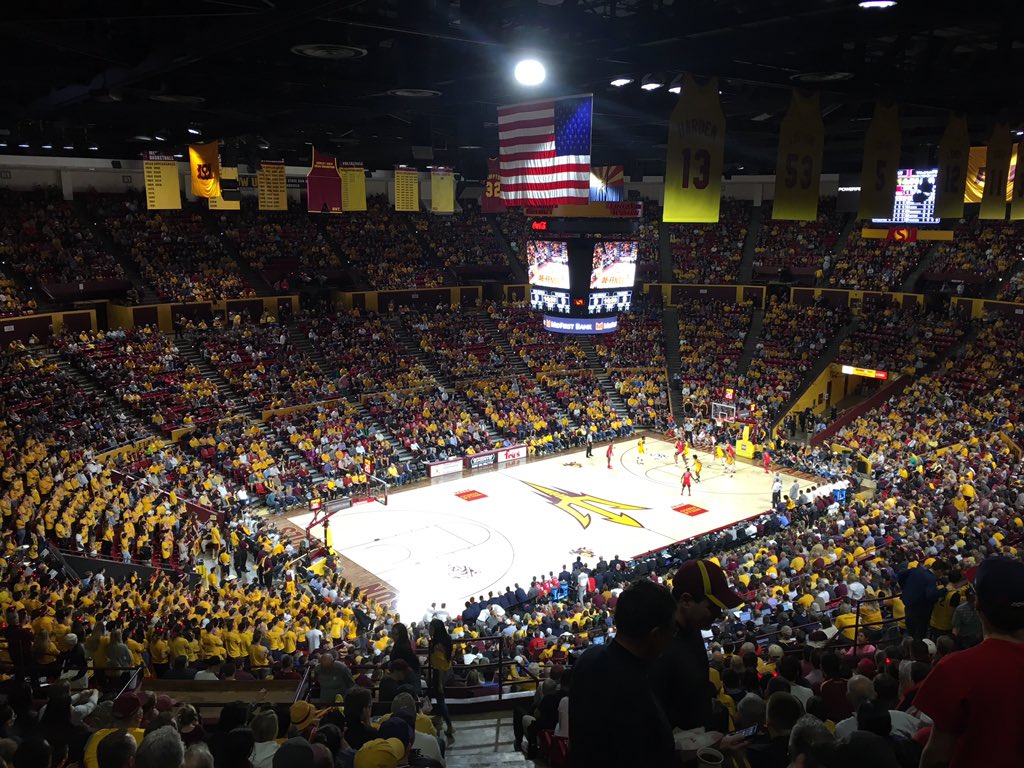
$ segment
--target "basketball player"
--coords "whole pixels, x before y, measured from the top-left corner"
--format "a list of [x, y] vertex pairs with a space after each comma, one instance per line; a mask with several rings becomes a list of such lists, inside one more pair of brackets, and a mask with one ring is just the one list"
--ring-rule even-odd
[[701, 478], [700, 478], [702, 467], [703, 466], [699, 456], [695, 452], [694, 467], [694, 476], [697, 483], [701, 483]]
[[716, 441], [715, 448], [715, 459], [720, 462], [724, 466], [725, 464], [725, 452], [721, 443]]
[[607, 469], [612, 470], [612, 465], [611, 463], [613, 455], [613, 448], [614, 444], [613, 441], [610, 441], [607, 448], [606, 452], [607, 464]]
[[681, 495], [688, 495], [692, 496], [691, 480], [692, 478], [689, 468], [686, 468], [682, 476], [682, 482]]
[[726, 452], [725, 457], [725, 472], [729, 475], [734, 477], [736, 469], [735, 461], [735, 457], [734, 453]]
[[638, 465], [644, 465], [646, 449], [645, 448], [645, 439], [642, 435], [638, 440], [637, 451], [637, 458], [636, 460]]
[[687, 442], [684, 438], [680, 437], [676, 440], [674, 463], [678, 464], [679, 455], [682, 455], [684, 460], [684, 465], [686, 462], [687, 446]]
[[764, 449], [762, 454], [763, 460], [763, 466], [765, 474], [770, 474], [769, 469], [771, 462], [771, 458], [769, 453], [767, 449]]

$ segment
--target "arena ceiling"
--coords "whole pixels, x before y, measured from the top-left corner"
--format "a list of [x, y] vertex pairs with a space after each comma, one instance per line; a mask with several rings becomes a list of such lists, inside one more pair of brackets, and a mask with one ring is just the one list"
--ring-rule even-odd
[[[496, 146], [495, 106], [549, 94], [595, 93], [594, 163], [623, 163], [631, 176], [662, 173], [668, 116], [676, 98], [666, 88], [680, 71], [719, 77], [728, 124], [727, 173], [772, 173], [778, 125], [794, 85], [821, 91], [826, 130], [826, 171], [855, 171], [875, 96], [900, 102], [906, 165], [928, 163], [950, 108], [968, 113], [974, 141], [985, 141], [994, 117], [1006, 118], [1014, 129], [1024, 128], [1021, 89], [1024, 3], [902, 0], [887, 10], [864, 10], [853, 0], [230, 0], [183, 0], [173, 3], [43, 1], [5, 10], [0, 104], [0, 153], [134, 157], [145, 148], [180, 147], [190, 140], [224, 138], [242, 162], [260, 157], [306, 164], [313, 143], [348, 160], [362, 160], [371, 168], [406, 162], [451, 164], [470, 177], [479, 177]], [[515, 84], [512, 65], [526, 51], [547, 64], [548, 82], [534, 91]], [[648, 92], [638, 86], [647, 74], [667, 84]], [[635, 80], [619, 89], [608, 83], [617, 76]]]

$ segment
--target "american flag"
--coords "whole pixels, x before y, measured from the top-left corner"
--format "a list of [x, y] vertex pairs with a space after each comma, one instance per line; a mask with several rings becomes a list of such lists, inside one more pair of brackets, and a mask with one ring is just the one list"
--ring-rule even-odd
[[566, 204], [586, 204], [589, 198], [592, 107], [592, 94], [531, 102], [498, 108], [499, 152], [502, 197], [509, 206], [546, 206]]

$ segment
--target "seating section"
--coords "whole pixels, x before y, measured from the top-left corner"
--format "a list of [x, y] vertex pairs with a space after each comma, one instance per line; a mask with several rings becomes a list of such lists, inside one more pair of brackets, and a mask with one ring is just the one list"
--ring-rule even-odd
[[402, 310], [401, 315], [404, 329], [418, 345], [420, 350], [429, 357], [433, 365], [447, 377], [455, 380], [501, 373], [508, 361], [498, 348], [492, 343], [490, 330], [483, 324], [481, 315], [461, 309], [439, 306], [433, 311]]
[[412, 288], [436, 287], [443, 283], [443, 277], [435, 265], [428, 260], [409, 221], [394, 211], [385, 195], [372, 195], [367, 197], [367, 211], [323, 217], [322, 224], [338, 256], [349, 263], [353, 270], [365, 276], [373, 288], [380, 290]]
[[620, 437], [633, 433], [633, 420], [628, 417], [623, 418], [618, 415], [608, 395], [602, 388], [595, 374], [588, 369], [576, 370], [567, 369], [558, 371], [549, 370], [539, 374], [538, 380], [552, 395], [560, 407], [574, 424], [581, 428], [596, 430], [601, 440], [614, 436]]
[[16, 282], [0, 271], [0, 317], [13, 317], [33, 314], [38, 308], [37, 302], [22, 291]]
[[514, 253], [524, 267], [527, 267], [526, 254], [526, 243], [531, 237], [530, 220], [526, 218], [521, 209], [513, 209], [496, 215], [500, 229]]
[[657, 201], [646, 199], [642, 200], [643, 210], [643, 215], [639, 225], [638, 236], [638, 253], [636, 278], [638, 282], [654, 282], [659, 280], [660, 274], [660, 240], [659, 229], [661, 225], [662, 211], [661, 205]]
[[662, 321], [660, 312], [656, 309], [646, 310], [638, 307], [633, 312], [620, 315], [618, 330], [613, 334], [595, 336], [594, 346], [602, 365], [607, 369], [630, 368], [663, 368], [665, 364]]
[[856, 229], [850, 235], [843, 250], [831, 260], [834, 266], [828, 271], [828, 285], [833, 288], [855, 290], [899, 290], [904, 280], [919, 263], [928, 250], [929, 244], [924, 242], [903, 243], [878, 239], [864, 239]]
[[585, 365], [586, 354], [575, 337], [550, 333], [543, 328], [542, 322], [537, 313], [525, 307], [491, 305], [488, 310], [491, 319], [505, 336], [513, 350], [532, 371], [537, 372], [577, 368]]
[[209, 423], [232, 414], [234, 407], [198, 369], [185, 360], [173, 342], [153, 327], [145, 326], [139, 329], [91, 333], [68, 333], [55, 340], [55, 347], [77, 367], [95, 378], [114, 396], [145, 416], [151, 424], [165, 434], [182, 427]]
[[750, 222], [752, 207], [750, 202], [722, 199], [719, 220], [716, 224], [670, 224], [670, 234], [675, 280], [681, 283], [714, 284], [730, 284], [736, 282], [743, 253], [743, 249]]
[[434, 390], [422, 390], [413, 392], [376, 395], [366, 400], [365, 407], [375, 422], [380, 424], [407, 450], [417, 459], [430, 462], [474, 453], [491, 448], [492, 444], [485, 428], [477, 424], [464, 405], [445, 392]]
[[455, 213], [442, 215], [425, 213], [415, 219], [415, 225], [425, 240], [435, 259], [463, 278], [509, 279], [511, 275], [504, 252], [488, 221], [475, 204], [462, 201], [462, 210]]
[[968, 285], [972, 294], [983, 289], [987, 284], [1005, 274], [1024, 257], [1024, 239], [1020, 236], [1024, 230], [1018, 222], [983, 221], [976, 218], [962, 220], [956, 228], [952, 242], [940, 242], [937, 257], [924, 276], [933, 282], [962, 281]]
[[1000, 286], [997, 299], [1004, 301], [1010, 301], [1020, 303], [1024, 302], [1024, 271], [1017, 271], [1011, 278], [1004, 281]]
[[162, 301], [177, 302], [213, 301], [254, 296], [255, 292], [238, 271], [238, 266], [228, 254], [219, 236], [208, 228], [203, 212], [198, 203], [184, 206], [181, 210], [147, 211], [144, 199], [133, 195], [123, 196], [93, 194], [84, 199], [86, 207], [94, 218], [105, 226], [113, 240], [137, 265], [142, 276]]
[[679, 329], [681, 369], [676, 380], [685, 400], [691, 396], [699, 403], [711, 397], [721, 402], [726, 387], [735, 388], [737, 367], [752, 320], [753, 306], [751, 302], [733, 302], [711, 300], [691, 303], [679, 310]]
[[836, 198], [830, 197], [819, 200], [818, 215], [816, 221], [775, 221], [771, 219], [772, 207], [769, 202], [762, 206], [764, 220], [754, 253], [754, 274], [772, 274], [786, 267], [795, 275], [812, 275], [822, 267], [826, 256], [834, 258], [840, 236], [846, 220], [846, 215], [836, 211]]
[[665, 368], [615, 369], [609, 374], [616, 390], [626, 405], [629, 418], [635, 425], [651, 425], [660, 431], [667, 428], [671, 422], [671, 417], [668, 392], [668, 376]]
[[481, 414], [498, 434], [514, 443], [531, 442], [537, 455], [553, 450], [551, 437], [568, 423], [549, 400], [543, 387], [533, 378], [520, 375], [477, 379], [460, 383], [458, 392], [477, 412]]
[[891, 305], [877, 303], [863, 307], [858, 328], [843, 341], [836, 359], [838, 363], [908, 375], [913, 375], [935, 357], [957, 342], [963, 333], [963, 324], [958, 318], [951, 318], [939, 313], [929, 313], [920, 308], [901, 308]]

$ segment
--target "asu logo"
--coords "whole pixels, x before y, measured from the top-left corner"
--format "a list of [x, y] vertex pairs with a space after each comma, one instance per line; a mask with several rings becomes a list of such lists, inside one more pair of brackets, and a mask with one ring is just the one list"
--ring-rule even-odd
[[205, 163], [196, 165], [196, 175], [198, 179], [206, 181], [213, 179], [213, 174], [212, 165], [208, 163]]
[[649, 509], [646, 507], [630, 505], [582, 493], [576, 493], [555, 488], [551, 488], [523, 481], [554, 506], [572, 517], [585, 529], [590, 526], [592, 513], [614, 523], [626, 526], [643, 528], [642, 524], [623, 512]]

